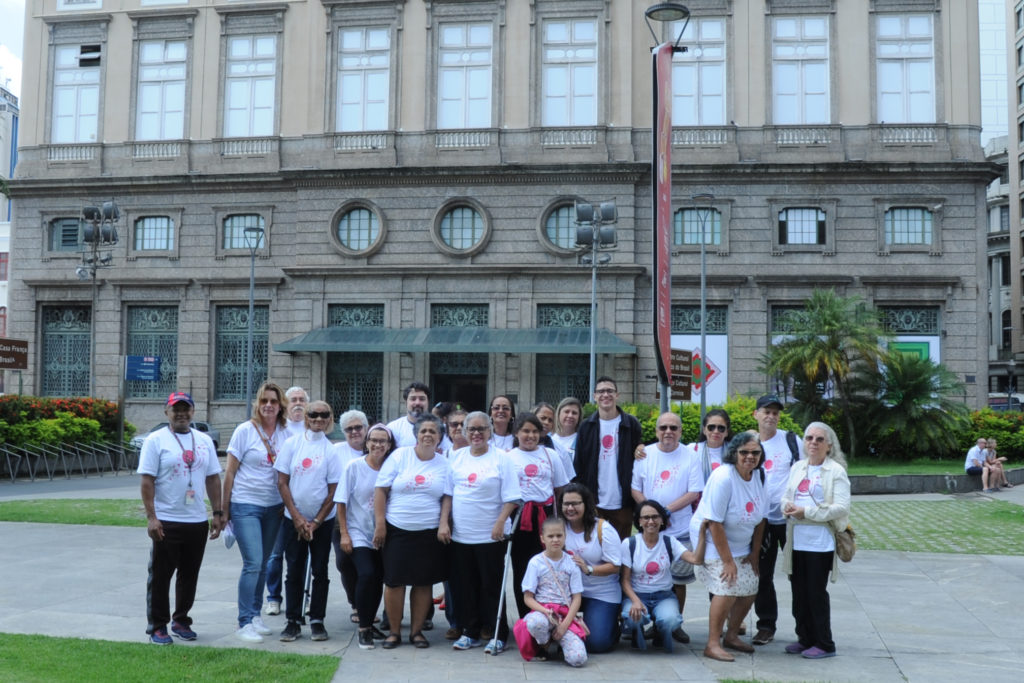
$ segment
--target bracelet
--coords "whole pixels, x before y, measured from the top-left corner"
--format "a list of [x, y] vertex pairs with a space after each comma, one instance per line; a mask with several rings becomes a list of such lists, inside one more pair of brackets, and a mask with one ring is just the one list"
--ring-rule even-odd
[[317, 518], [315, 518], [312, 520], [314, 524], [318, 525], [318, 526], [322, 524], [321, 520]]
[[219, 516], [222, 517], [225, 513], [221, 510], [215, 510], [211, 513], [215, 516]]

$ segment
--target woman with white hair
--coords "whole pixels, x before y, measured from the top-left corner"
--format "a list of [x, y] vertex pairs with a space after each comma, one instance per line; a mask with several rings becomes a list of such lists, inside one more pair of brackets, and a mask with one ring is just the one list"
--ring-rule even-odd
[[806, 458], [793, 464], [782, 500], [782, 510], [787, 519], [787, 535], [784, 553], [784, 570], [790, 577], [792, 592], [792, 611], [796, 624], [797, 641], [786, 646], [785, 651], [790, 654], [801, 654], [804, 658], [817, 659], [835, 656], [836, 652], [830, 625], [830, 600], [827, 588], [831, 571], [831, 581], [835, 582], [838, 567], [835, 550], [835, 534], [846, 529], [850, 512], [850, 484], [846, 471], [845, 458], [833, 429], [820, 421], [807, 425], [804, 436]]
[[[368, 420], [364, 412], [357, 410], [348, 410], [337, 419], [346, 439], [333, 445], [333, 453], [338, 460], [343, 474], [351, 461], [359, 459], [365, 455]], [[332, 543], [335, 553], [335, 561], [351, 611], [350, 620], [354, 623], [358, 623], [359, 619], [356, 609], [356, 586], [358, 575], [351, 554], [342, 552], [340, 530], [336, 525], [332, 537]]]

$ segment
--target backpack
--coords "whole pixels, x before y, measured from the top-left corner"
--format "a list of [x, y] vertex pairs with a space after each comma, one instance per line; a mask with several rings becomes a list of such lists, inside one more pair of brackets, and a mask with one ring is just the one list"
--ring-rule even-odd
[[[671, 565], [674, 561], [674, 556], [670, 537], [666, 535], [662, 536], [668, 555]], [[629, 537], [630, 564], [631, 566], [635, 555], [636, 541], [636, 535]]]
[[791, 466], [799, 460], [799, 445], [795, 433], [791, 431], [787, 431], [786, 438], [786, 442], [791, 452], [792, 457], [791, 462]]

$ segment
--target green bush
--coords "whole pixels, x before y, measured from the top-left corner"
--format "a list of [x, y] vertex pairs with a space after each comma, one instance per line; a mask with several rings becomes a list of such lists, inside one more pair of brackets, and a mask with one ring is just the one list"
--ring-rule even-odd
[[[53, 398], [13, 395], [0, 396], [0, 441], [17, 445], [24, 443], [58, 443], [72, 441], [94, 441], [98, 440], [115, 441], [118, 433], [119, 411], [117, 403], [93, 398]], [[124, 429], [125, 439], [130, 439], [136, 431], [133, 425], [125, 423]]]

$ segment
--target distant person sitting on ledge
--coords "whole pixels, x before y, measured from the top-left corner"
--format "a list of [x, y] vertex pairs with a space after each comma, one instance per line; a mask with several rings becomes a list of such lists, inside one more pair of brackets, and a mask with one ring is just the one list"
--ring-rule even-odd
[[991, 492], [996, 490], [989, 488], [989, 468], [985, 466], [986, 453], [987, 447], [987, 440], [983, 437], [979, 437], [975, 445], [968, 451], [965, 462], [965, 472], [969, 475], [980, 475], [982, 480], [982, 487], [984, 492]]
[[995, 488], [1013, 488], [1012, 484], [1008, 482], [1003, 464], [1007, 459], [1006, 457], [997, 455], [997, 440], [990, 437], [987, 441], [987, 448], [985, 454], [985, 458], [984, 467], [989, 470], [989, 482]]

